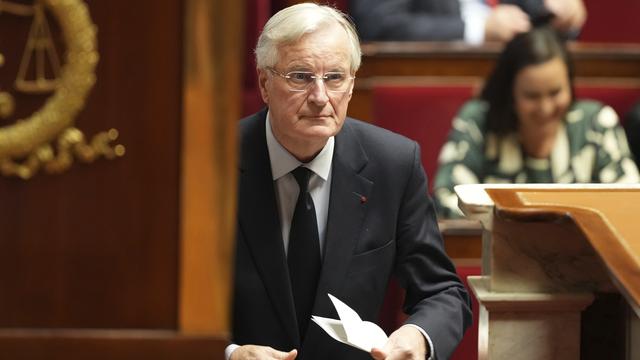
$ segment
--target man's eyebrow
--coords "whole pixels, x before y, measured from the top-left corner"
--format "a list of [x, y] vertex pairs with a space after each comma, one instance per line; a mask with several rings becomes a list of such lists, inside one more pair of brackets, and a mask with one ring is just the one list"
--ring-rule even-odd
[[294, 69], [308, 69], [313, 67], [312, 64], [306, 61], [302, 60], [294, 60], [285, 65], [287, 68]]
[[[314, 65], [306, 62], [303, 60], [295, 60], [285, 66], [286, 72], [295, 71], [308, 71], [312, 72], [316, 71]], [[339, 64], [336, 63], [325, 66], [325, 72], [349, 72], [350, 68], [349, 64]]]

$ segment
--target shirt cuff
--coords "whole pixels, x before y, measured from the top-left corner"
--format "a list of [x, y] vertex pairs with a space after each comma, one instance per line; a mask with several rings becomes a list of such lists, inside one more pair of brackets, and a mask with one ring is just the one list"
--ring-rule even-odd
[[240, 347], [239, 345], [235, 344], [229, 344], [225, 349], [225, 359], [228, 360], [230, 359], [231, 355], [236, 349]]
[[405, 324], [402, 326], [408, 326], [413, 327], [419, 331], [425, 338], [427, 341], [429, 348], [429, 356], [426, 360], [436, 360], [435, 354], [435, 350], [431, 339], [424, 329], [414, 324]]
[[459, 0], [460, 2], [461, 15], [462, 19], [465, 24], [464, 31], [464, 41], [469, 44], [474, 45], [479, 45], [484, 42], [485, 30], [485, 23], [492, 9], [482, 1], [478, 0]]

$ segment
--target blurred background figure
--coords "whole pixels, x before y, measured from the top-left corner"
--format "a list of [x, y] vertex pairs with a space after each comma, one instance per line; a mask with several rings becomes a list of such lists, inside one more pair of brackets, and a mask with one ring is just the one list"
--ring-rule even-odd
[[564, 45], [554, 31], [546, 26], [516, 36], [505, 48], [498, 58], [495, 69], [488, 79], [479, 97], [464, 104], [452, 124], [452, 128], [439, 157], [439, 167], [435, 180], [434, 192], [441, 214], [446, 217], [454, 217], [461, 214], [457, 206], [457, 198], [453, 191], [454, 185], [468, 183], [608, 183], [619, 182], [634, 183], [639, 181], [638, 169], [632, 159], [624, 132], [613, 109], [596, 101], [574, 99], [572, 66]]
[[582, 0], [407, 0], [349, 0], [349, 8], [363, 41], [438, 41], [463, 40], [470, 44], [477, 45], [489, 41], [507, 41], [517, 34], [528, 31], [532, 26], [542, 23], [550, 23], [559, 31], [570, 37], [575, 37], [586, 20], [587, 13]]
[[631, 151], [635, 159], [637, 165], [640, 166], [640, 102], [638, 102], [628, 113], [625, 117], [625, 127], [626, 133]]

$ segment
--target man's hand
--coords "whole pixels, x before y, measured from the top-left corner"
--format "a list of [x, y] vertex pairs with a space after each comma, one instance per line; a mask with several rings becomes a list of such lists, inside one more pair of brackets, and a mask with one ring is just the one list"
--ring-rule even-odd
[[376, 360], [426, 360], [428, 353], [428, 348], [427, 341], [422, 333], [414, 327], [405, 325], [392, 333], [387, 342], [382, 349], [377, 348], [373, 348], [370, 354]]
[[545, 7], [556, 16], [552, 22], [554, 27], [562, 31], [579, 30], [585, 22], [587, 17], [587, 12], [582, 0], [544, 0]]
[[523, 32], [529, 31], [531, 27], [528, 15], [517, 6], [508, 4], [504, 4], [494, 7], [486, 20], [485, 27], [485, 41], [494, 41], [507, 42], [517, 34]]
[[278, 351], [270, 347], [254, 345], [245, 345], [239, 347], [233, 351], [230, 357], [230, 360], [294, 360], [297, 356], [297, 350], [294, 349], [288, 352], [284, 352]]

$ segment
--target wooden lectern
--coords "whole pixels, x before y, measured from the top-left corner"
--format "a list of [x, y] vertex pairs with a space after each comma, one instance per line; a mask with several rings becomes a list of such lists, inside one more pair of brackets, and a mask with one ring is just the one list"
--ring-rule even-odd
[[[582, 359], [597, 358], [640, 359], [640, 351], [640, 185], [540, 185], [463, 185], [456, 187], [460, 207], [467, 216], [481, 221], [486, 233], [483, 237], [483, 276], [469, 277], [469, 282], [480, 304], [479, 359]], [[623, 332], [614, 338], [614, 345], [588, 340], [585, 334], [596, 332], [611, 334], [621, 327]], [[598, 298], [613, 294], [621, 294], [623, 306], [596, 306]], [[600, 316], [598, 322], [585, 319], [598, 319], [597, 314], [604, 307], [609, 316]]]

